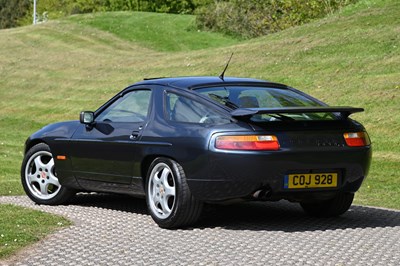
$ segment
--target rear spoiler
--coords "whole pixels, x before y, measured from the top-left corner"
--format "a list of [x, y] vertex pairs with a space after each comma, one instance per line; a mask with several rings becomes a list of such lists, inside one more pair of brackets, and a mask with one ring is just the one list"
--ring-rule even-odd
[[253, 116], [259, 114], [268, 114], [301, 113], [340, 113], [342, 118], [345, 119], [351, 114], [359, 112], [363, 112], [365, 110], [362, 108], [349, 107], [327, 106], [319, 106], [317, 107], [290, 107], [268, 108], [239, 108], [231, 111], [231, 115], [236, 118]]

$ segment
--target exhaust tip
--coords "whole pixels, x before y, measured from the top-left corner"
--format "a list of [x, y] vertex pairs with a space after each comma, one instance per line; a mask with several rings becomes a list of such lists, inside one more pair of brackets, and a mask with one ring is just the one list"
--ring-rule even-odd
[[270, 197], [271, 195], [271, 190], [269, 189], [260, 189], [253, 193], [253, 198], [260, 199], [266, 199]]

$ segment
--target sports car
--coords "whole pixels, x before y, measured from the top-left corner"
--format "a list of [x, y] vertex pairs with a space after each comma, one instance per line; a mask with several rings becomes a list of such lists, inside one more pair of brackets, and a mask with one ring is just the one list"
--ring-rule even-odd
[[227, 77], [178, 77], [147, 79], [125, 88], [95, 111], [84, 111], [80, 113], [79, 120], [62, 122], [48, 125], [31, 135], [26, 142], [21, 171], [21, 182], [26, 193], [35, 203], [52, 205], [65, 203], [78, 192], [100, 192], [128, 194], [146, 198], [149, 214], [161, 228], [175, 228], [189, 226], [197, 221], [205, 203], [227, 203], [242, 200], [276, 201], [284, 199], [300, 205], [307, 214], [315, 216], [336, 216], [345, 213], [352, 204], [354, 194], [360, 187], [367, 175], [371, 159], [371, 143], [365, 128], [358, 122], [349, 118], [352, 113], [363, 112], [363, 108], [330, 106], [300, 91], [286, 85], [256, 79]]

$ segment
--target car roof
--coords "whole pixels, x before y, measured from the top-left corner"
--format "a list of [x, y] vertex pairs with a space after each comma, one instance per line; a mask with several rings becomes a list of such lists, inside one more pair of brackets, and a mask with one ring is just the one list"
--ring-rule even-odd
[[252, 85], [269, 86], [282, 87], [287, 88], [287, 86], [282, 84], [267, 81], [258, 79], [248, 78], [230, 77], [226, 77], [222, 79], [218, 77], [208, 76], [191, 76], [187, 77], [178, 77], [158, 78], [154, 78], [146, 79], [132, 85], [160, 85], [172, 87], [182, 89], [193, 89], [203, 87], [211, 86], [215, 86], [240, 85]]

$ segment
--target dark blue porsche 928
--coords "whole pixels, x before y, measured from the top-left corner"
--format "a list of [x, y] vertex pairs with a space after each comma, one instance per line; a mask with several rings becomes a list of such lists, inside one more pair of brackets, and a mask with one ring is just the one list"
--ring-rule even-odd
[[343, 107], [332, 107], [306, 94], [285, 85], [255, 79], [206, 77], [152, 78], [126, 88], [94, 112], [85, 111], [80, 114], [80, 121], [70, 121], [47, 125], [27, 139], [21, 173], [23, 187], [29, 197], [35, 202], [41, 204], [60, 204], [65, 202], [77, 192], [86, 191], [123, 193], [146, 197], [149, 213], [159, 226], [165, 228], [183, 227], [196, 222], [205, 202], [211, 203], [229, 201], [234, 199], [274, 201], [284, 199], [299, 203], [307, 214], [318, 216], [335, 216], [345, 213], [352, 204], [354, 194], [360, 187], [368, 172], [371, 159], [371, 143], [364, 126], [348, 117], [353, 113], [362, 112], [363, 108]]

